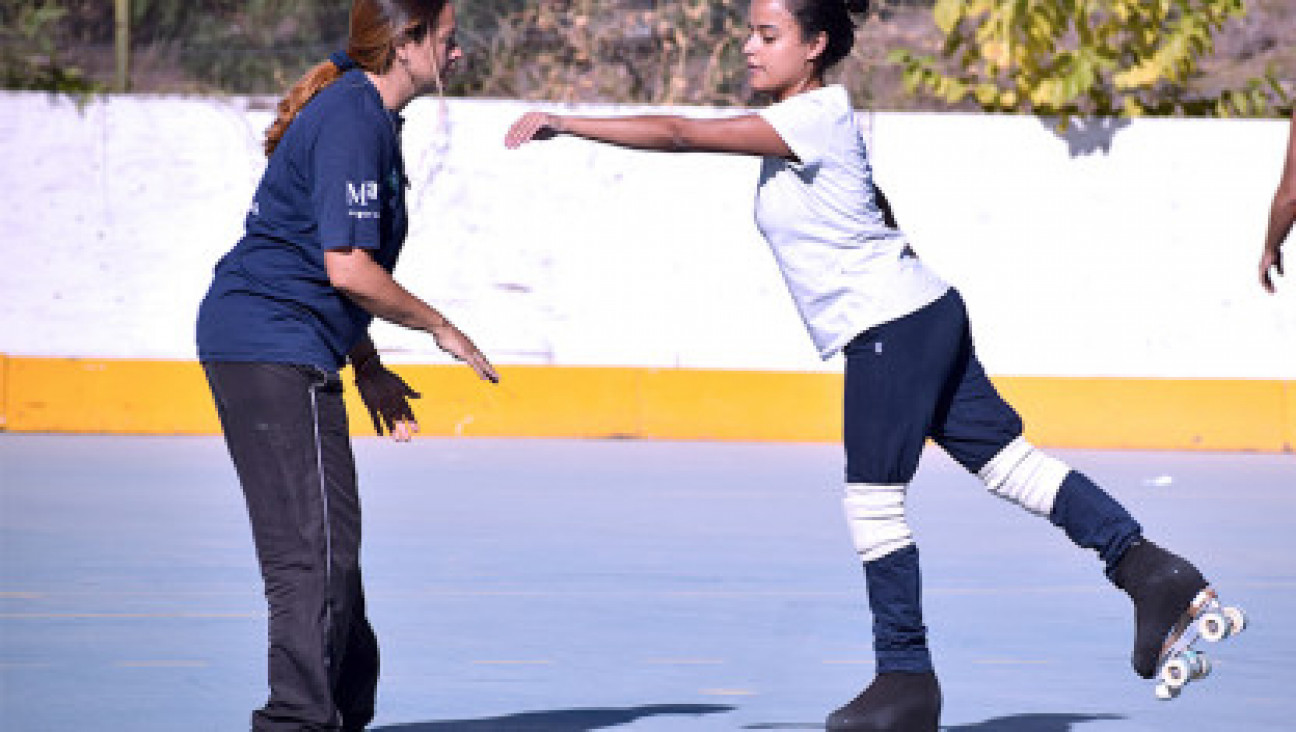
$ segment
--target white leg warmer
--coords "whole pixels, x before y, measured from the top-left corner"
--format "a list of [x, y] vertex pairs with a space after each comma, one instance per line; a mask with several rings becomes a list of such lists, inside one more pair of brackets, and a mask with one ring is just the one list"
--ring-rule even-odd
[[864, 562], [873, 561], [913, 543], [912, 534], [905, 517], [905, 496], [907, 488], [905, 484], [889, 485], [854, 483], [846, 485], [844, 503], [849, 528], [857, 551]]
[[996, 455], [978, 472], [978, 476], [994, 494], [1019, 505], [1037, 515], [1046, 517], [1050, 514], [1057, 494], [1070, 469], [1066, 464], [1038, 450], [1020, 435]]

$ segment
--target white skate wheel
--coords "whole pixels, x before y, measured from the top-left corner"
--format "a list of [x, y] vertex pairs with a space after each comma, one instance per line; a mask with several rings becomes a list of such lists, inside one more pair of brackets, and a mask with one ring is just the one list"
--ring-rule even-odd
[[1155, 689], [1155, 693], [1157, 698], [1164, 701], [1172, 700], [1179, 695], [1181, 691], [1179, 687], [1172, 687], [1165, 684], [1158, 684]]
[[1212, 611], [1202, 614], [1198, 620], [1198, 629], [1202, 638], [1209, 642], [1218, 642], [1230, 634], [1230, 622], [1228, 617], [1222, 613]]
[[1192, 667], [1188, 660], [1182, 657], [1176, 657], [1167, 663], [1162, 670], [1160, 675], [1164, 684], [1177, 692], [1181, 688], [1189, 681], [1192, 675]]
[[1246, 615], [1240, 607], [1225, 607], [1223, 611], [1225, 617], [1229, 620], [1230, 629], [1229, 636], [1235, 635], [1243, 631], [1246, 626]]

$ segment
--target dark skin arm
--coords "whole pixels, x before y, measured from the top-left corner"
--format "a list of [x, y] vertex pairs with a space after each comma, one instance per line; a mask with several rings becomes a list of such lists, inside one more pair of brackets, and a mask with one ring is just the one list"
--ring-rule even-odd
[[1283, 276], [1282, 247], [1293, 226], [1296, 222], [1296, 109], [1294, 109], [1292, 121], [1289, 127], [1289, 135], [1286, 158], [1280, 182], [1271, 205], [1266, 236], [1260, 262], [1259, 272], [1261, 286], [1269, 293], [1275, 293], [1275, 287], [1271, 272], [1275, 272], [1278, 276]]

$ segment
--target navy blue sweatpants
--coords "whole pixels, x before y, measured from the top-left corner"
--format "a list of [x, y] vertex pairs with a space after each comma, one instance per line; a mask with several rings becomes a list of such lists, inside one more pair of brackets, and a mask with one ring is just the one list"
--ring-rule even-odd
[[[958, 292], [953, 289], [915, 313], [862, 332], [845, 347], [846, 365], [844, 415], [847, 484], [908, 485], [916, 472], [925, 440], [931, 438], [968, 471], [976, 473], [1024, 432], [1019, 414], [999, 396], [975, 355], [965, 306]], [[913, 543], [864, 564], [873, 618], [878, 671], [926, 671], [932, 669], [921, 612], [918, 548]], [[1067, 472], [1048, 516], [1079, 546], [1096, 550], [1110, 572], [1127, 547], [1141, 536], [1141, 527], [1116, 501], [1079, 472]]]

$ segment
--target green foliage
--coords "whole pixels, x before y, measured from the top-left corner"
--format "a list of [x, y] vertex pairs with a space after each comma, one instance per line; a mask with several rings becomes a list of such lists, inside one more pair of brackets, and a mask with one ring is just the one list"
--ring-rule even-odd
[[349, 0], [255, 0], [222, 3], [211, 12], [198, 14], [179, 12], [176, 7], [188, 5], [180, 0], [132, 0], [139, 16], [147, 19], [151, 13], [160, 25], [172, 22], [179, 36], [188, 39], [174, 47], [183, 67], [202, 82], [231, 92], [279, 94], [311, 66], [324, 60], [331, 51], [345, 45], [350, 4]]
[[453, 90], [459, 93], [513, 98], [564, 101], [613, 100], [636, 103], [730, 105], [747, 102], [742, 54], [746, 8], [742, 4], [700, 0], [674, 0], [658, 3], [633, 3], [626, 0], [534, 0], [505, 7], [489, 26], [464, 34], [468, 64]]
[[970, 99], [987, 111], [1032, 113], [1065, 121], [1074, 116], [1140, 116], [1144, 115], [1267, 116], [1291, 101], [1271, 71], [1264, 77], [1212, 96], [1193, 94], [1188, 85], [1198, 74], [1200, 61], [1214, 53], [1214, 35], [1228, 22], [1242, 18], [1247, 11], [1242, 0], [937, 0], [932, 16], [945, 37], [941, 65], [935, 58], [900, 49], [891, 53], [888, 60], [903, 67], [906, 87], [953, 104]]
[[80, 70], [63, 62], [58, 53], [55, 31], [67, 10], [54, 0], [4, 0], [0, 5], [0, 86], [6, 88], [50, 91], [83, 95], [98, 90], [97, 86], [86, 79]]

